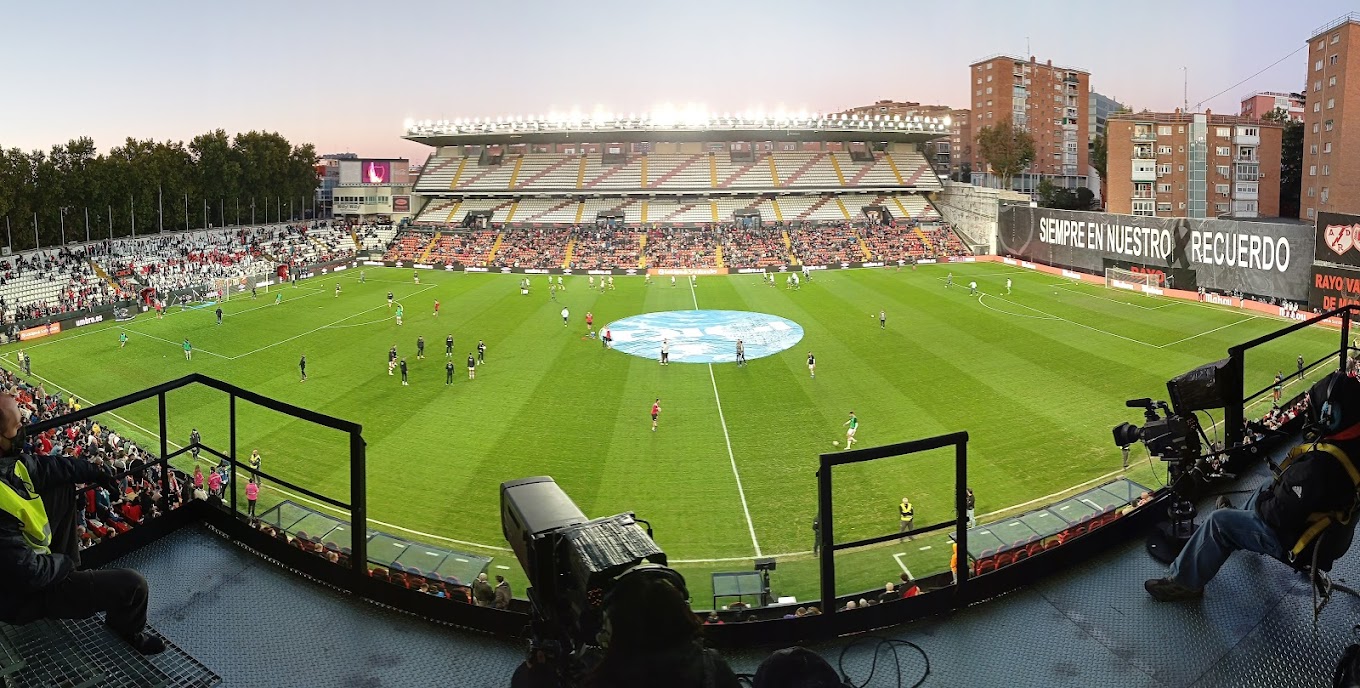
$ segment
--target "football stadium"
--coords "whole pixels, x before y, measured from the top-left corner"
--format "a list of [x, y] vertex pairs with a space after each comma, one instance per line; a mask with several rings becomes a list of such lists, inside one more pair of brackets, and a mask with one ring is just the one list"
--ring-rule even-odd
[[[692, 105], [625, 114], [599, 109], [406, 120], [394, 137], [423, 151], [415, 158], [322, 157], [275, 134], [202, 135], [187, 147], [129, 140], [106, 156], [77, 140], [33, 157], [33, 174], [0, 195], [9, 233], [0, 265], [0, 526], [0, 577], [15, 589], [0, 606], [0, 680], [7, 686], [420, 685], [610, 686], [1083, 685], [1323, 685], [1337, 670], [1360, 596], [1345, 585], [1360, 489], [1360, 351], [1353, 328], [1360, 297], [1360, 215], [1325, 210], [1308, 220], [1206, 211], [1209, 182], [1191, 175], [1187, 214], [1046, 208], [1040, 194], [962, 182], [941, 159], [939, 144], [958, 129], [952, 115], [755, 109], [729, 113]], [[1256, 166], [1262, 124], [1178, 111], [1169, 120], [1127, 111], [1132, 130], [1134, 199], [1173, 175], [1151, 151], [1159, 122], [1187, 122], [1202, 173], [1209, 138], [1222, 137], [1236, 163]], [[43, 184], [59, 177], [65, 194], [41, 201]], [[1031, 60], [1014, 62], [1017, 90], [1027, 83]], [[1076, 94], [1075, 71], [1055, 91]]]

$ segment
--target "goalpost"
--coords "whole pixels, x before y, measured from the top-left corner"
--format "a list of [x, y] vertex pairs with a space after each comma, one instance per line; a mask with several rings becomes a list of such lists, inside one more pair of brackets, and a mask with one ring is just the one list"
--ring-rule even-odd
[[265, 285], [258, 287], [257, 292], [269, 293], [268, 285], [270, 281], [267, 274], [252, 274], [241, 277], [221, 278], [213, 278], [214, 297], [219, 301], [227, 301], [234, 297], [238, 297], [249, 292], [252, 286], [262, 283]]
[[1164, 288], [1163, 274], [1154, 273], [1143, 273], [1117, 268], [1106, 268], [1105, 273], [1106, 287], [1137, 291], [1145, 291], [1143, 287]]

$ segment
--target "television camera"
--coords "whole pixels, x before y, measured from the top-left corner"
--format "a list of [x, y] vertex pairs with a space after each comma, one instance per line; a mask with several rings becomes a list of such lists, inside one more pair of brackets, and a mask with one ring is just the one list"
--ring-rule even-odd
[[532, 605], [530, 662], [538, 662], [555, 674], [557, 685], [574, 686], [602, 658], [600, 635], [605, 628], [605, 613], [612, 603], [629, 604], [630, 600], [615, 598], [621, 582], [637, 576], [660, 577], [675, 587], [686, 600], [690, 599], [683, 576], [667, 566], [667, 555], [653, 542], [650, 524], [630, 512], [589, 520], [551, 477], [530, 477], [501, 484], [501, 516], [503, 532], [531, 584], [526, 593]]

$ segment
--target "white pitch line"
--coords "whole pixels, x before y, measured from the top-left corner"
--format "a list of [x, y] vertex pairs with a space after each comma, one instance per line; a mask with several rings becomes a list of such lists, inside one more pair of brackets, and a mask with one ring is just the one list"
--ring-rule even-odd
[[[1132, 343], [1140, 344], [1152, 348], [1162, 348], [1147, 342], [1104, 330], [1048, 313], [1039, 309], [995, 295], [991, 295], [996, 299], [1022, 307], [1053, 319], [1061, 321], [1096, 332], [1128, 341]], [[987, 295], [979, 291], [979, 301], [981, 304], [981, 297]]]
[[[143, 332], [124, 327], [119, 327], [118, 329], [135, 334], [153, 339], [170, 344], [176, 347], [182, 347], [181, 343], [176, 342]], [[230, 357], [210, 351], [205, 349], [193, 348], [192, 351], [214, 356], [226, 360], [233, 360], [234, 357]]]
[[[754, 528], [753, 522], [739, 472], [732, 449], [729, 435], [712, 365], [707, 365], [723, 432], [727, 451], [739, 494], [744, 514], [748, 524], [748, 529], [757, 558], [763, 556]], [[699, 310], [693, 280], [691, 278], [690, 285], [695, 311]]]
[[1176, 304], [1174, 301], [1165, 303], [1159, 306], [1151, 307], [1101, 296], [1084, 292], [1079, 290], [1064, 286], [1065, 283], [1060, 282], [1058, 283], [1052, 283], [1050, 286], [1083, 296], [1112, 302], [1127, 305], [1146, 310], [1159, 310]]
[[902, 570], [909, 578], [914, 579], [914, 578], [907, 566], [903, 563], [902, 558], [906, 553], [895, 553], [893, 557], [897, 562], [899, 566]]
[[1058, 319], [1051, 316], [1039, 316], [1019, 314], [1006, 311], [987, 305], [981, 298], [986, 295], [979, 293], [979, 303], [986, 308], [993, 311], [1014, 317], [1045, 320], [1055, 320]]
[[[229, 360], [234, 360], [258, 353], [333, 326], [377, 309], [386, 307], [383, 303], [372, 308], [358, 312], [346, 317], [327, 324], [270, 344], [245, 353], [234, 356]], [[406, 297], [408, 298], [433, 288], [437, 285], [432, 284], [414, 292]]]
[[1222, 326], [1168, 343], [1159, 346], [1156, 348], [1166, 348], [1209, 334], [1222, 330], [1247, 321], [1258, 319], [1260, 316], [1252, 315]]

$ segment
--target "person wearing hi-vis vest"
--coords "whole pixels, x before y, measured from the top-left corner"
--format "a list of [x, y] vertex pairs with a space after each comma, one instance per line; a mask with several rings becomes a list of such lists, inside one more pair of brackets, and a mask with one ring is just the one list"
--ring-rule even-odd
[[1273, 477], [1252, 494], [1242, 508], [1234, 508], [1222, 497], [1218, 507], [1200, 524], [1172, 564], [1166, 577], [1146, 580], [1145, 590], [1158, 601], [1197, 599], [1234, 551], [1243, 550], [1266, 555], [1297, 568], [1308, 566], [1325, 573], [1350, 547], [1355, 530], [1360, 484], [1360, 380], [1335, 371], [1309, 388], [1304, 441], [1287, 454]]
[[113, 484], [112, 476], [103, 469], [84, 460], [58, 456], [33, 457], [24, 453], [25, 430], [15, 398], [0, 394], [0, 589], [0, 621], [20, 625], [40, 619], [82, 619], [104, 610], [108, 627], [141, 654], [157, 654], [166, 648], [161, 638], [145, 632], [148, 597], [147, 581], [138, 573], [127, 569], [77, 570], [80, 560], [75, 530], [76, 520], [75, 484], [83, 483]]
[[900, 522], [899, 533], [906, 533], [911, 530], [914, 517], [914, 508], [907, 497], [904, 496], [899, 507]]

